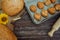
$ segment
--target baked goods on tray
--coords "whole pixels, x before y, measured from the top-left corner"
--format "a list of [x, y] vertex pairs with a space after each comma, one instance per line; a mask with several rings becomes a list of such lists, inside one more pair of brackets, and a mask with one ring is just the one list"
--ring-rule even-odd
[[35, 13], [34, 16], [35, 19], [39, 21], [41, 19], [41, 15], [39, 13]]
[[30, 8], [30, 9], [32, 12], [36, 12], [37, 11], [37, 7], [35, 5], [31, 5]]
[[17, 38], [13, 33], [10, 29], [9, 31], [9, 28], [7, 26], [0, 24], [0, 40], [17, 40]]
[[55, 3], [57, 1], [55, 0], [49, 0], [53, 3]]
[[42, 15], [44, 17], [48, 17], [48, 11], [46, 10], [42, 10], [41, 16]]
[[54, 7], [52, 7], [48, 9], [48, 12], [51, 14], [55, 14], [55, 10], [56, 11]]
[[[37, 9], [40, 9], [41, 10], [40, 14], [41, 12], [41, 16], [46, 17], [44, 18], [48, 17], [49, 12], [51, 15], [55, 14], [56, 10], [60, 10], [60, 4], [54, 4], [56, 5], [52, 7], [48, 7], [49, 5], [55, 3], [57, 1], [55, 0], [46, 0], [43, 2], [39, 1], [38, 0], [37, 5], [32, 5], [30, 6], [30, 10], [32, 13], [33, 11], [35, 16], [33, 17], [38, 20], [39, 20], [40, 15], [39, 13], [37, 17], [37, 13], [34, 12], [37, 12]], [[47, 6], [47, 7], [49, 8], [45, 9], [43, 8]], [[38, 18], [39, 19], [37, 19], [37, 18]]]
[[37, 5], [39, 9], [43, 9], [44, 7], [44, 3], [39, 1], [37, 4]]
[[47, 6], [51, 4], [51, 1], [50, 0], [45, 0], [44, 2], [46, 6], [47, 4]]
[[58, 11], [60, 11], [60, 4], [55, 4], [55, 9]]
[[[60, 6], [59, 6], [60, 5], [60, 1], [59, 0], [25, 0], [25, 6], [26, 6], [26, 8], [30, 16], [31, 16], [31, 19], [32, 19], [33, 23], [38, 24], [43, 22], [54, 16], [53, 17], [58, 14], [57, 13], [58, 11], [57, 10], [60, 10]], [[41, 15], [41, 19], [39, 20], [36, 19], [36, 17], [38, 18], [37, 16], [35, 17], [34, 15], [36, 15], [35, 13], [40, 13], [38, 15]], [[34, 8], [30, 6], [34, 5]], [[33, 11], [35, 11], [34, 13]], [[59, 4], [57, 5], [57, 4]], [[31, 9], [33, 9], [31, 10]], [[32, 11], [32, 10], [34, 10]], [[36, 9], [37, 9], [37, 10]]]
[[12, 16], [16, 15], [23, 9], [24, 5], [24, 0], [2, 0], [2, 10], [10, 16]]

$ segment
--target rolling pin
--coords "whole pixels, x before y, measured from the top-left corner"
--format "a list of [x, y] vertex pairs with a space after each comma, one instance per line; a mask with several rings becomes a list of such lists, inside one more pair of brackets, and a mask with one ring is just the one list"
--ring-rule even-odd
[[51, 31], [49, 32], [48, 33], [49, 36], [52, 37], [53, 37], [54, 32], [58, 30], [60, 27], [60, 17], [53, 26]]

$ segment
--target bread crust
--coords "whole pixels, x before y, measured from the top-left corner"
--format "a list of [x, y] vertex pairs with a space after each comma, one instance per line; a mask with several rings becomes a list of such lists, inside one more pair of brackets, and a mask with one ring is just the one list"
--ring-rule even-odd
[[10, 16], [12, 16], [16, 15], [23, 9], [24, 5], [24, 0], [2, 0], [2, 10]]
[[9, 31], [9, 28], [4, 25], [0, 24], [0, 40], [17, 40], [17, 38], [13, 33], [10, 29]]

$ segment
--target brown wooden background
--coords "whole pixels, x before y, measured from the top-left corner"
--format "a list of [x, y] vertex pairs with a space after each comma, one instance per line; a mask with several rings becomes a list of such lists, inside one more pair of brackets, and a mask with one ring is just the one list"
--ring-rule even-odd
[[56, 32], [55, 32], [53, 37], [51, 39], [47, 34], [50, 30], [52, 27], [52, 26], [60, 15], [60, 13], [52, 18], [48, 20], [43, 23], [37, 25], [33, 23], [32, 22], [30, 17], [27, 11], [25, 10], [27, 9], [23, 9], [26, 11], [22, 12], [25, 14], [22, 16], [22, 19], [18, 20], [17, 21], [13, 23], [15, 27], [14, 30], [14, 32], [18, 38], [18, 40], [60, 40], [60, 29]]

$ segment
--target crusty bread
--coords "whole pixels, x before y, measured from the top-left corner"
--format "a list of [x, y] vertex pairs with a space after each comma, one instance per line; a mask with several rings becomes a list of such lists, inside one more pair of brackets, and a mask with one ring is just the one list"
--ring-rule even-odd
[[2, 10], [10, 16], [12, 16], [16, 15], [23, 9], [24, 5], [24, 0], [2, 0]]
[[9, 28], [4, 25], [0, 24], [0, 40], [17, 40], [16, 36], [15, 36], [11, 30], [9, 30]]

